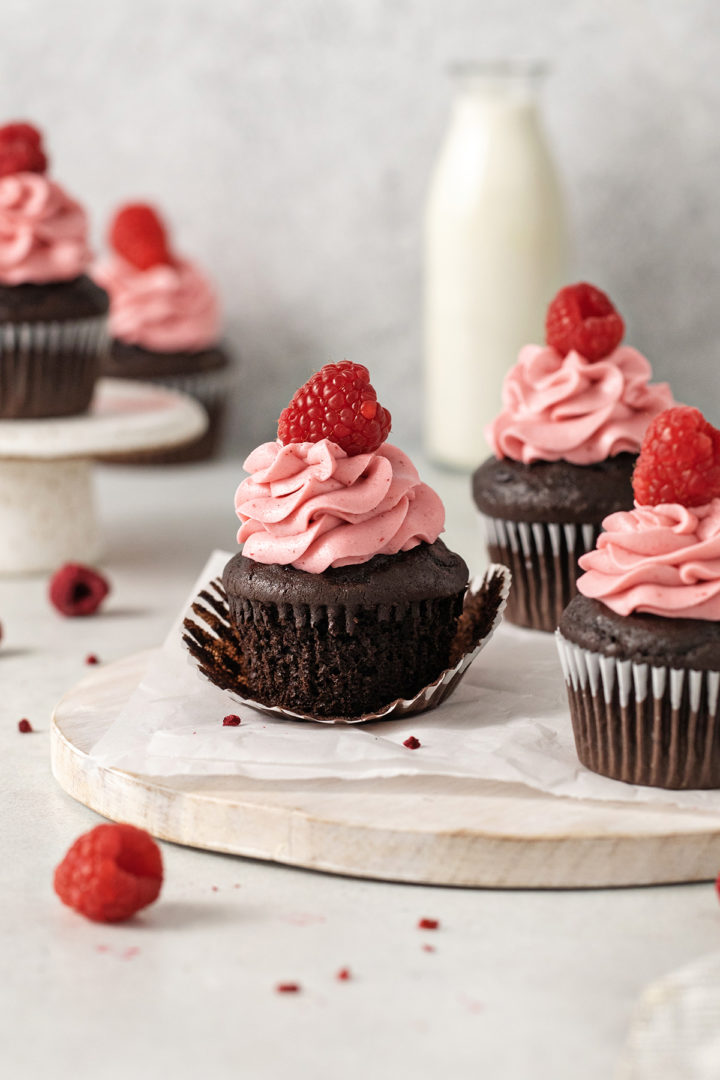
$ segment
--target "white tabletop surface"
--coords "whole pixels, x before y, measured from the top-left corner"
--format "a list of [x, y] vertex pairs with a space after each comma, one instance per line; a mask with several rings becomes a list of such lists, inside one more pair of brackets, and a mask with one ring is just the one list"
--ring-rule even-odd
[[[613, 1074], [634, 1003], [647, 981], [720, 947], [720, 911], [711, 885], [558, 892], [463, 890], [398, 885], [341, 878], [163, 844], [166, 881], [160, 901], [129, 924], [109, 927], [88, 922], [63, 907], [51, 891], [52, 870], [76, 836], [100, 821], [97, 816], [62, 793], [50, 774], [48, 748], [49, 713], [58, 697], [87, 672], [83, 659], [92, 652], [106, 662], [159, 642], [211, 548], [233, 545], [232, 495], [241, 463], [139, 470], [99, 469], [100, 508], [107, 542], [103, 565], [114, 588], [103, 614], [89, 619], [64, 620], [47, 604], [45, 579], [0, 580], [0, 618], [5, 632], [0, 652], [0, 751], [2, 759], [0, 850], [0, 1056], [3, 1077], [75, 1080], [139, 1077], [349, 1080], [364, 1078], [475, 1080], [608, 1080]], [[449, 541], [476, 570], [481, 562], [466, 478], [424, 470], [447, 500]], [[278, 995], [273, 987], [284, 980], [302, 984], [299, 995]], [[416, 929], [423, 915], [441, 920], [436, 932]], [[18, 734], [19, 718], [29, 717], [36, 734]], [[354, 977], [345, 983], [334, 977], [346, 965]]]

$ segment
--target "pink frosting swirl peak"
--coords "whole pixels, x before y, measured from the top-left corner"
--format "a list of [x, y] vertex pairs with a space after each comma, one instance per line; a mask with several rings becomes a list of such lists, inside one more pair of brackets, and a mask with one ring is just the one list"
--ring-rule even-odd
[[633, 347], [620, 346], [604, 359], [591, 362], [573, 350], [563, 357], [552, 347], [529, 345], [521, 350], [518, 361], [505, 378], [503, 389], [503, 410], [486, 429], [486, 436], [497, 457], [506, 457], [525, 463], [562, 460], [581, 465], [599, 462], [623, 452], [638, 453], [647, 424], [659, 413], [675, 404], [668, 384], [650, 384], [651, 369], [647, 359]]
[[87, 219], [84, 209], [56, 183], [40, 173], [22, 172], [0, 177], [0, 285], [18, 285], [24, 283], [40, 284], [72, 279], [84, 273], [91, 258], [87, 242]]
[[716, 498], [703, 506], [688, 508], [678, 504], [668, 504], [651, 507], [636, 506], [633, 511], [611, 514], [603, 522], [604, 532], [599, 536], [596, 549], [582, 556], [578, 562], [585, 572], [578, 580], [578, 589], [583, 595], [599, 600], [621, 616], [636, 612], [691, 619], [720, 620], [720, 499]]
[[191, 262], [179, 259], [171, 264], [160, 264], [145, 270], [138, 269], [120, 256], [114, 254], [94, 267], [94, 279], [110, 294], [110, 333], [118, 340], [157, 352], [200, 351], [217, 343], [220, 329], [220, 312], [214, 289], [202, 272]]
[[366, 562], [377, 554], [393, 554], [416, 547], [421, 541], [433, 543], [444, 529], [444, 508], [438, 495], [420, 479], [410, 460], [397, 448], [386, 443], [372, 453], [349, 456], [336, 444], [326, 438], [320, 442], [290, 443], [268, 442], [255, 449], [243, 464], [250, 476], [241, 483], [236, 493], [235, 507], [242, 524], [237, 535], [245, 556], [260, 563], [288, 565], [314, 574], [329, 568]]

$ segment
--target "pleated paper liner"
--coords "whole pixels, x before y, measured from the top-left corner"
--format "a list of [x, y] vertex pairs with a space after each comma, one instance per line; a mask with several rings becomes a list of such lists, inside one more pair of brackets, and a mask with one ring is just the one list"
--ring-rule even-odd
[[578, 558], [594, 548], [601, 529], [599, 523], [570, 524], [511, 521], [479, 514], [490, 558], [507, 566], [512, 573], [513, 587], [507, 606], [506, 619], [516, 625], [551, 632], [555, 630], [565, 607], [576, 594], [576, 580], [579, 574]]
[[492, 564], [482, 577], [475, 578], [468, 589], [463, 610], [452, 646], [449, 667], [411, 699], [396, 699], [377, 712], [351, 717], [319, 717], [266, 704], [257, 700], [243, 678], [244, 664], [239, 642], [229, 621], [227, 598], [219, 580], [215, 580], [200, 592], [192, 606], [196, 620], [185, 618], [183, 639], [200, 673], [213, 684], [226, 691], [238, 702], [284, 718], [325, 723], [357, 723], [389, 719], [398, 719], [434, 708], [449, 697], [459, 684], [474, 659], [491, 638], [501, 620], [510, 589], [511, 576], [506, 566]]
[[580, 647], [569, 641], [557, 631], [556, 640], [567, 688], [577, 753], [581, 762], [594, 772], [625, 782], [668, 789], [720, 789], [720, 671], [704, 671], [657, 666], [609, 657]]

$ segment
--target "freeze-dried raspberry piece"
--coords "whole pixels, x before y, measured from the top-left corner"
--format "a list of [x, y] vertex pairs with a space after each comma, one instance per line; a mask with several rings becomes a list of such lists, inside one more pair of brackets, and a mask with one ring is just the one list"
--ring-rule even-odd
[[634, 470], [632, 483], [636, 501], [639, 505], [652, 506], [668, 503], [678, 503], [686, 507], [702, 505], [720, 496], [720, 431], [712, 426], [698, 409], [687, 406], [678, 406], [661, 412], [648, 426]]
[[18, 731], [21, 733], [32, 733], [33, 729], [30, 722], [27, 718], [23, 718], [18, 721]]
[[53, 606], [62, 614], [69, 616], [82, 616], [94, 614], [110, 591], [110, 587], [106, 578], [94, 569], [77, 563], [67, 563], [54, 573], [50, 581], [49, 594]]
[[326, 365], [312, 376], [295, 394], [287, 408], [282, 411], [278, 425], [278, 437], [283, 444], [320, 441], [326, 438], [337, 444], [350, 456], [374, 451], [387, 439], [391, 425], [391, 414], [377, 402], [376, 392], [370, 383], [369, 371], [364, 366], [346, 360], [339, 363]]
[[624, 333], [624, 322], [607, 295], [592, 285], [584, 282], [565, 287], [559, 291], [549, 305], [546, 318], [546, 343], [564, 356], [573, 349], [589, 361], [596, 361], [610, 354], [621, 343]]
[[419, 739], [411, 734], [403, 743], [403, 746], [413, 750], [421, 747], [421, 743]]
[[109, 824], [98, 826], [75, 841], [55, 871], [53, 888], [64, 903], [93, 921], [111, 922], [124, 920], [154, 901], [159, 895], [163, 878], [162, 858], [159, 847], [148, 833], [143, 830], [127, 824]]

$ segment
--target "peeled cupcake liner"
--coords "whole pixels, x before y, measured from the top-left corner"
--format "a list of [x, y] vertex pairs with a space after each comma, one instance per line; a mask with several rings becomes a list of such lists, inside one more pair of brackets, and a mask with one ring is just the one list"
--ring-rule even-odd
[[459, 656], [456, 662], [410, 699], [396, 699], [378, 711], [354, 717], [320, 717], [262, 703], [247, 693], [241, 694], [228, 683], [238, 682], [238, 664], [241, 660], [237, 638], [229, 621], [227, 597], [219, 580], [211, 582], [207, 588], [201, 591], [190, 608], [204, 626], [185, 618], [183, 640], [189, 651], [191, 660], [201, 676], [228, 693], [232, 700], [284, 719], [307, 721], [332, 725], [352, 724], [404, 718], [437, 707], [454, 692], [474, 659], [490, 640], [501, 621], [510, 590], [511, 576], [507, 566], [492, 563], [483, 575], [475, 577], [470, 584], [451, 653]]
[[625, 782], [669, 789], [704, 789], [720, 787], [720, 672], [658, 666], [610, 657], [581, 647], [567, 640], [558, 630], [555, 637], [568, 695], [578, 757], [585, 766], [595, 772]]
[[492, 517], [481, 512], [479, 516], [491, 559], [509, 566], [512, 574], [513, 586], [509, 597], [506, 618], [516, 625], [553, 632], [564, 609], [576, 593], [575, 583], [579, 572], [577, 562], [580, 556], [593, 549], [601, 530], [600, 523], [562, 523], [518, 522]]
[[84, 411], [89, 405], [101, 361], [108, 346], [107, 317], [103, 315], [79, 319], [10, 323], [0, 326], [0, 417], [25, 417], [74, 414]]

